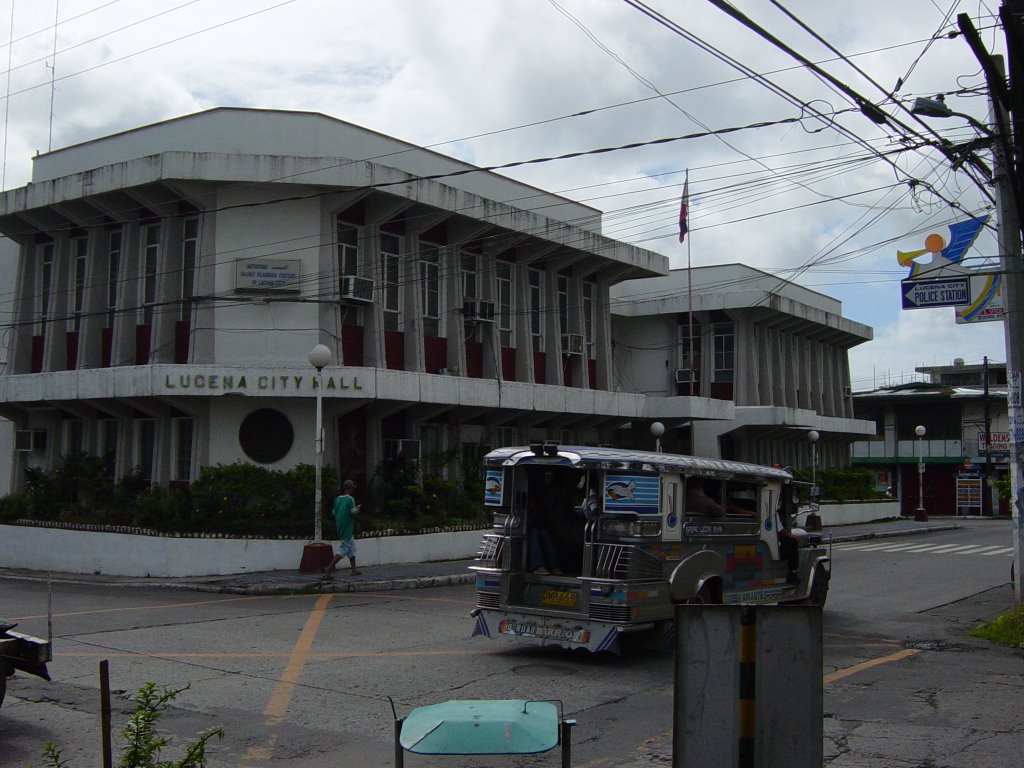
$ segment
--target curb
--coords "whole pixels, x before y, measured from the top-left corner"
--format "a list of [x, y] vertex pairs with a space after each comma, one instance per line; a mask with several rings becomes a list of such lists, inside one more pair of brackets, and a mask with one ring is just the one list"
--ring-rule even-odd
[[960, 524], [942, 524], [910, 529], [897, 530], [882, 532], [873, 532], [835, 536], [829, 539], [823, 539], [823, 544], [848, 542], [890, 538], [959, 529]]

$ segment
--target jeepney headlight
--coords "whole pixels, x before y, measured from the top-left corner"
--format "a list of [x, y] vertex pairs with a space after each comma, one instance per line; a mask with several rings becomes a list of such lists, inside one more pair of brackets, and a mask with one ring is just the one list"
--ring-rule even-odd
[[630, 537], [634, 538], [659, 536], [661, 532], [661, 519], [651, 520], [625, 519], [621, 518], [605, 517], [602, 521], [602, 531], [605, 535], [617, 537]]

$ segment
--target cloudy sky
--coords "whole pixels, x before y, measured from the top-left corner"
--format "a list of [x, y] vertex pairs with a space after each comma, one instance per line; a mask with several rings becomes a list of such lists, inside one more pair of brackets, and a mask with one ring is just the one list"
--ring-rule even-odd
[[[916, 366], [1005, 359], [1002, 323], [955, 325], [951, 308], [901, 312], [897, 250], [921, 249], [928, 233], [947, 235], [950, 222], [991, 211], [990, 191], [927, 145], [942, 138], [959, 144], [977, 136], [964, 118], [916, 120], [906, 109], [916, 97], [945, 94], [948, 106], [984, 122], [988, 109], [983, 75], [964, 38], [955, 35], [957, 13], [968, 13], [992, 52], [1004, 50], [994, 3], [945, 0], [741, 0], [732, 5], [835, 80], [814, 73], [706, 0], [243, 0], [9, 0], [0, 3], [0, 44], [5, 52], [2, 184], [8, 190], [29, 180], [33, 154], [205, 108], [223, 105], [319, 111], [483, 166], [673, 138], [648, 146], [525, 166], [507, 174], [604, 210], [605, 234], [666, 254], [673, 268], [742, 261], [843, 301], [844, 316], [873, 327], [875, 339], [850, 353], [855, 390], [913, 379]], [[688, 170], [692, 231], [682, 246], [675, 237], [679, 197]], [[862, 97], [895, 118], [886, 127], [875, 124], [855, 106]], [[979, 263], [998, 252], [991, 229], [980, 236], [971, 255]]]

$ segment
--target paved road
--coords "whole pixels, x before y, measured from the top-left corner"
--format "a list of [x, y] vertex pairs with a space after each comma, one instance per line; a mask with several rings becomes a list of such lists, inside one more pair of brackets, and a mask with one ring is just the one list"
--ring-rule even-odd
[[[168, 716], [167, 726], [178, 740], [218, 721], [228, 725], [229, 737], [217, 747], [212, 766], [309, 768], [338, 763], [378, 766], [390, 765], [391, 718], [386, 696], [394, 695], [400, 711], [444, 698], [554, 697], [563, 699], [579, 722], [575, 765], [665, 766], [670, 760], [671, 658], [639, 655], [621, 659], [470, 640], [466, 615], [474, 599], [468, 585], [412, 590], [305, 593], [309, 577], [278, 574], [243, 580], [194, 580], [176, 585], [187, 589], [120, 588], [141, 585], [128, 579], [113, 587], [90, 579], [63, 579], [55, 589], [54, 606], [58, 653], [52, 685], [19, 676], [0, 715], [0, 766], [19, 768], [38, 761], [38, 746], [48, 737], [67, 743], [72, 767], [96, 764], [96, 665], [100, 658], [110, 658], [118, 711], [127, 711], [126, 696], [144, 680], [192, 685]], [[1021, 652], [968, 640], [962, 630], [1012, 604], [1012, 593], [998, 572], [967, 574], [953, 601], [913, 587], [925, 567], [952, 573], [949, 562], [972, 562], [965, 555], [894, 552], [855, 548], [848, 530], [834, 553], [839, 573], [826, 615], [825, 735], [827, 763], [835, 768], [871, 766], [1019, 766]], [[3, 589], [4, 612], [20, 617], [27, 632], [44, 633], [45, 586], [31, 574], [9, 574]], [[1009, 538], [1008, 522], [987, 522], [962, 529], [886, 541], [888, 546], [916, 544], [986, 546], [989, 536]], [[369, 571], [358, 587], [397, 587], [404, 580], [443, 577], [450, 564], [428, 573]], [[875, 578], [881, 593], [857, 600], [857, 587]], [[266, 594], [265, 586], [285, 584], [298, 594]], [[905, 611], [886, 597], [901, 590]], [[475, 758], [452, 766], [492, 764]]]

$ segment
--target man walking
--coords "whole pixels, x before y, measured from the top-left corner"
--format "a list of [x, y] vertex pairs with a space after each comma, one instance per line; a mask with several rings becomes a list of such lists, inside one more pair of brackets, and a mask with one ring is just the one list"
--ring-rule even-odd
[[349, 558], [352, 576], [362, 575], [356, 564], [356, 548], [354, 540], [354, 516], [360, 511], [352, 495], [356, 484], [351, 480], [345, 480], [335, 499], [333, 506], [333, 514], [339, 539], [338, 549], [330, 564], [324, 568], [323, 579], [331, 579], [337, 564], [345, 557]]

